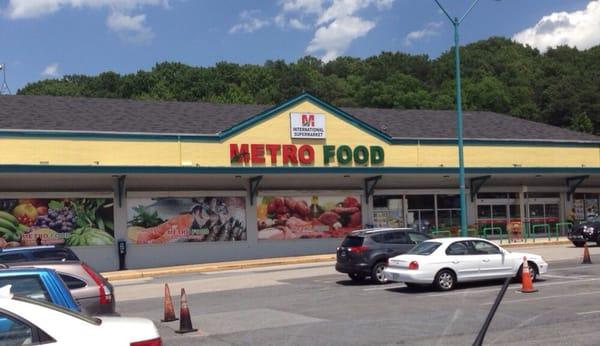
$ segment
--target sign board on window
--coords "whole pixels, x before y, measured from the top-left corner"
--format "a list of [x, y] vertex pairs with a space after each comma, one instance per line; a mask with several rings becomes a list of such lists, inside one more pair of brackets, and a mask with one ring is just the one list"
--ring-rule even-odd
[[291, 138], [316, 139], [326, 139], [325, 115], [316, 113], [306, 113], [302, 112], [300, 113], [290, 113], [290, 124]]

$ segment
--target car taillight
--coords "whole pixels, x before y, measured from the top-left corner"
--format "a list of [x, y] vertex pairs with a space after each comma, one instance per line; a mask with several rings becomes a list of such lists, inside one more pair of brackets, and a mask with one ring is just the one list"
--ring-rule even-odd
[[419, 269], [419, 265], [417, 261], [411, 261], [409, 264], [408, 269], [411, 270], [417, 270]]
[[350, 247], [349, 246], [348, 251], [353, 252], [360, 253], [366, 250], [368, 250], [368, 246], [363, 245], [361, 246], [356, 246]]
[[102, 277], [98, 274], [90, 267], [86, 263], [82, 263], [83, 268], [90, 276], [99, 287], [99, 296], [100, 304], [108, 304], [112, 302], [112, 294], [109, 287], [105, 285]]
[[156, 338], [142, 341], [134, 342], [130, 343], [130, 346], [162, 346], [162, 342], [160, 337]]

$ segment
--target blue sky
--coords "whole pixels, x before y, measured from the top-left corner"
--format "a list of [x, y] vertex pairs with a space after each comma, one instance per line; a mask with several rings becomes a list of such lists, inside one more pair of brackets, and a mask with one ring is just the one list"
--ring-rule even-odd
[[[312, 55], [327, 60], [343, 55], [366, 57], [385, 51], [399, 51], [437, 56], [452, 45], [451, 25], [432, 0], [135, 0], [0, 0], [0, 62], [6, 63], [8, 83], [13, 93], [28, 82], [70, 74], [95, 74], [109, 70], [124, 73], [147, 70], [159, 61], [178, 61], [197, 66], [210, 66], [220, 61], [261, 64], [270, 59], [283, 59], [289, 62], [306, 55]], [[481, 0], [464, 22], [461, 29], [461, 43], [468, 43], [494, 35], [510, 37], [543, 50], [558, 44], [567, 44], [583, 49], [600, 44], [600, 0]], [[439, 0], [453, 14], [462, 14], [473, 0]]]

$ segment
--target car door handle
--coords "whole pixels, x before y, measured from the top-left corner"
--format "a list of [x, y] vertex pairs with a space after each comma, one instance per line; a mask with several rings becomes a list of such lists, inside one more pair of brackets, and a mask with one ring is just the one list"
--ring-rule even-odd
[[461, 262], [459, 261], [455, 261], [457, 260], [451, 262], [454, 264], [457, 264]]
[[489, 259], [484, 259], [481, 261], [485, 262], [489, 262], [491, 260]]

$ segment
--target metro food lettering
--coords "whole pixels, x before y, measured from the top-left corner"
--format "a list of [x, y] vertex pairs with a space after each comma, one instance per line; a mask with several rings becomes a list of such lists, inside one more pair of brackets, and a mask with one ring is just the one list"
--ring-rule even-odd
[[328, 165], [331, 161], [335, 154], [335, 146], [333, 145], [324, 145], [323, 147], [324, 165]]
[[[314, 146], [307, 144], [298, 146], [293, 144], [232, 144], [230, 146], [230, 155], [231, 163], [243, 164], [264, 165], [268, 159], [273, 166], [278, 164], [289, 165], [313, 165], [315, 162], [315, 150]], [[348, 145], [341, 145], [337, 147], [334, 145], [323, 145], [323, 165], [329, 165], [336, 162], [339, 165], [365, 165], [369, 164], [374, 165], [380, 164], [384, 162], [384, 149], [379, 146], [371, 146], [359, 145], [354, 148]]]
[[250, 159], [249, 154], [249, 148], [248, 144], [241, 144], [238, 149], [238, 144], [230, 144], [230, 159], [232, 163], [249, 163]]
[[251, 147], [251, 161], [254, 163], [265, 163], [265, 158], [264, 153], [265, 153], [264, 149], [265, 149], [264, 145], [258, 144], [253, 144], [249, 147]]
[[297, 154], [297, 150], [295, 145], [282, 145], [282, 158], [283, 164], [287, 164], [289, 163], [296, 164], [298, 163]]
[[280, 153], [280, 148], [281, 146], [277, 144], [266, 144], [265, 147], [270, 156], [271, 162], [272, 164], [276, 164], [277, 162], [277, 156], [279, 151]]
[[367, 150], [367, 146], [359, 145], [353, 149], [347, 145], [342, 145], [337, 148], [333, 145], [324, 145], [323, 148], [324, 164], [327, 165], [331, 163], [333, 158], [335, 157], [339, 165], [345, 165], [354, 163], [358, 165], [363, 165], [369, 162], [372, 165], [381, 164], [384, 160], [384, 151], [382, 147], [378, 146], [370, 146]]
[[349, 146], [345, 145], [341, 145], [336, 152], [336, 157], [339, 164], [347, 164], [351, 162], [352, 160], [352, 150]]
[[356, 164], [365, 164], [368, 162], [369, 158], [369, 152], [366, 146], [357, 146], [354, 151], [353, 153], [353, 157]]
[[314, 163], [314, 157], [315, 153], [313, 148], [309, 145], [302, 145], [298, 150], [298, 158], [301, 164], [310, 164]]
[[371, 160], [371, 164], [380, 164], [384, 162], [384, 151], [382, 147], [378, 146], [371, 146], [370, 149]]

